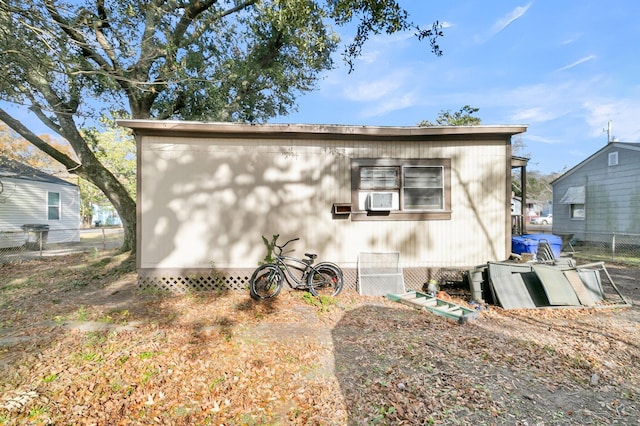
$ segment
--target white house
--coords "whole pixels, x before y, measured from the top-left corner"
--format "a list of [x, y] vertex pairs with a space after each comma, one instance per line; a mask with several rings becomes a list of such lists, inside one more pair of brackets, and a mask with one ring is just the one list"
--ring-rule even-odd
[[316, 252], [320, 259], [338, 263], [345, 273], [345, 286], [354, 286], [357, 278], [357, 260], [360, 252], [400, 251], [407, 287], [420, 287], [436, 270], [465, 268], [490, 261], [507, 259], [511, 251], [511, 136], [525, 131], [527, 126], [403, 127], [212, 123], [136, 120], [123, 120], [118, 123], [135, 130], [138, 160], [138, 229], [137, 266], [141, 284], [168, 287], [203, 276], [195, 286], [208, 286], [212, 263], [231, 287], [242, 288], [267, 251], [261, 238], [279, 234], [282, 242], [295, 237], [302, 239], [293, 247], [300, 256], [305, 252]]
[[[76, 242], [80, 240], [79, 231], [81, 221], [80, 216], [80, 198], [78, 186], [57, 177], [44, 173], [24, 164], [5, 158], [0, 157], [0, 248], [17, 247], [22, 246], [30, 238], [29, 229], [48, 229], [45, 241], [49, 244], [64, 242]], [[40, 231], [36, 231], [36, 238], [40, 235]]]

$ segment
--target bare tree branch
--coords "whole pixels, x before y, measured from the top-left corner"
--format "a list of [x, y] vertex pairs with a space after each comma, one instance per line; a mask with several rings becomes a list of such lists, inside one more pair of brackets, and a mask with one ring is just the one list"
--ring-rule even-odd
[[45, 0], [45, 3], [47, 10], [60, 29], [68, 35], [76, 44], [81, 49], [83, 56], [93, 61], [102, 69], [106, 71], [112, 72], [113, 70], [112, 66], [99, 54], [92, 49], [89, 48], [89, 45], [82, 34], [69, 25], [63, 17], [58, 12], [53, 0]]
[[18, 120], [5, 111], [4, 109], [0, 108], [0, 120], [7, 124], [11, 128], [39, 149], [44, 152], [63, 165], [69, 170], [76, 170], [82, 165], [70, 157], [54, 148], [32, 132], [27, 128]]

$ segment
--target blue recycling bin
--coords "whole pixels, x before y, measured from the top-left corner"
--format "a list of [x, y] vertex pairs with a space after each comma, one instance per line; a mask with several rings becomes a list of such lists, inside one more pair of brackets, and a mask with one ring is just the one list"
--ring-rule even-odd
[[562, 246], [562, 237], [552, 234], [524, 234], [524, 235], [512, 237], [512, 252], [517, 254], [528, 253], [536, 254], [538, 249], [539, 241], [546, 240], [551, 248], [554, 258], [559, 258]]

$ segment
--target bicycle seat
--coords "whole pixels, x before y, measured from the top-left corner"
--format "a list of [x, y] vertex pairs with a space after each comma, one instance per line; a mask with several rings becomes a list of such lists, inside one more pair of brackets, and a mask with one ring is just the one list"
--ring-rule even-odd
[[309, 257], [311, 260], [312, 258], [312, 260], [317, 258], [317, 254], [307, 253], [305, 253], [305, 256]]

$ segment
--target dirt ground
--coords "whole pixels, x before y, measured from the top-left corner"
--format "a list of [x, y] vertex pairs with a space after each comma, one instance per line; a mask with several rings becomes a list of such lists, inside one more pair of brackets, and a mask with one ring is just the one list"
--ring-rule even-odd
[[480, 318], [464, 325], [378, 297], [363, 297], [348, 291], [333, 299], [316, 299], [303, 292], [284, 292], [272, 302], [254, 302], [246, 292], [207, 292], [177, 296], [139, 291], [123, 257], [107, 254], [83, 254], [0, 265], [0, 425], [35, 424], [188, 424], [253, 425], [308, 424], [351, 425], [378, 424], [401, 425], [458, 424], [465, 425], [636, 424], [640, 423], [640, 269], [606, 264], [618, 289], [633, 304], [628, 308], [509, 310], [493, 306], [480, 312]]

